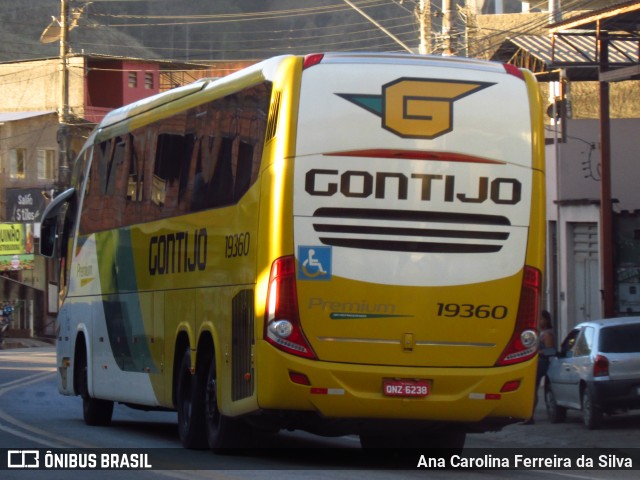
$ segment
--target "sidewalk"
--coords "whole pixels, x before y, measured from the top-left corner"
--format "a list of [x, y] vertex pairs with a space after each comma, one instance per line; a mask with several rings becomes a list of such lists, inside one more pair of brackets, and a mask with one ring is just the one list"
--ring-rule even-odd
[[596, 430], [588, 430], [584, 425], [582, 419], [582, 412], [575, 410], [568, 410], [566, 419], [563, 423], [552, 424], [549, 420], [546, 410], [544, 399], [544, 387], [540, 386], [538, 401], [534, 417], [535, 421], [533, 425], [517, 424], [510, 425], [498, 432], [489, 432], [482, 434], [468, 434], [466, 446], [480, 448], [487, 444], [494, 446], [522, 448], [602, 448], [635, 449], [640, 448], [640, 410], [633, 410], [623, 414], [610, 416], [605, 415], [602, 427]]
[[0, 346], [0, 350], [6, 350], [8, 349], [23, 348], [51, 347], [54, 346], [55, 339], [47, 339], [25, 338], [15, 338], [9, 337], [4, 339], [4, 342]]

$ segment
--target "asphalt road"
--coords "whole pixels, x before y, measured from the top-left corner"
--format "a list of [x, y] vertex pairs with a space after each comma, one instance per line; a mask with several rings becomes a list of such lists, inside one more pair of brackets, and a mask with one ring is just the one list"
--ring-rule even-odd
[[[136, 478], [151, 477], [237, 479], [253, 479], [272, 478], [275, 472], [279, 478], [339, 479], [360, 477], [389, 479], [423, 478], [428, 471], [428, 478], [546, 478], [615, 479], [637, 478], [640, 459], [635, 449], [640, 453], [640, 413], [608, 418], [601, 430], [589, 431], [583, 426], [578, 412], [570, 412], [564, 425], [551, 425], [546, 418], [543, 402], [539, 402], [535, 425], [513, 425], [500, 432], [468, 435], [466, 452], [474, 452], [486, 449], [511, 448], [534, 456], [535, 448], [544, 448], [547, 456], [551, 448], [559, 456], [583, 451], [596, 454], [605, 448], [615, 448], [622, 458], [629, 456], [636, 462], [634, 471], [616, 469], [546, 470], [534, 466], [520, 470], [435, 470], [428, 466], [420, 466], [420, 457], [412, 457], [409, 464], [389, 459], [363, 456], [356, 436], [328, 439], [297, 432], [261, 437], [260, 442], [272, 449], [227, 456], [214, 455], [206, 451], [192, 451], [181, 449], [177, 433], [176, 414], [171, 412], [140, 412], [117, 404], [111, 428], [87, 427], [82, 420], [81, 402], [79, 398], [59, 396], [55, 382], [55, 353], [53, 347], [38, 347], [0, 350], [0, 455], [5, 455], [5, 449], [42, 449], [54, 452], [58, 449], [81, 448], [80, 452], [103, 452], [107, 449], [129, 449], [135, 452], [150, 452], [155, 462], [173, 470], [158, 470], [135, 472]], [[86, 478], [87, 471], [58, 470], [54, 471], [30, 471], [0, 470], [0, 478], [60, 479]], [[95, 470], [91, 472], [91, 479], [130, 478], [132, 471]]]

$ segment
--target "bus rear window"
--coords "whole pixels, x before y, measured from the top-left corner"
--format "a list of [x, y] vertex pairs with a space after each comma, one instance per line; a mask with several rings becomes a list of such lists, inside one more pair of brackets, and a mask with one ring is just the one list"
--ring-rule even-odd
[[600, 345], [599, 350], [604, 353], [635, 353], [640, 352], [640, 324], [624, 325], [607, 327], [602, 329], [600, 333]]

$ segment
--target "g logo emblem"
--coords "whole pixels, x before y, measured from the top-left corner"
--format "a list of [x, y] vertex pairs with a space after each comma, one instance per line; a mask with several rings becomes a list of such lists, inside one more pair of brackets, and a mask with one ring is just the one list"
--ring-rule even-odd
[[402, 78], [382, 86], [382, 96], [372, 95], [338, 94], [343, 98], [381, 117], [383, 128], [403, 138], [414, 138], [433, 139], [453, 130], [453, 103], [462, 98], [492, 85], [494, 83], [447, 80], [408, 78]]

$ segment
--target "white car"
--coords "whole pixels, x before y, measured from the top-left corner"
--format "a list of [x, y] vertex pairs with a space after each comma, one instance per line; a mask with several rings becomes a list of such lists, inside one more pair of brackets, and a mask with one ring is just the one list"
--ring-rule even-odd
[[599, 428], [604, 413], [611, 414], [621, 411], [640, 408], [640, 317], [623, 317], [580, 323], [565, 338], [557, 355], [552, 357], [545, 381], [545, 403], [550, 422], [557, 423], [564, 421], [567, 409], [582, 410], [584, 425], [590, 429]]

